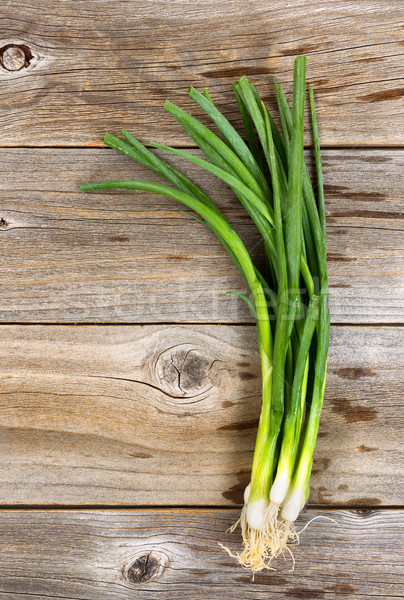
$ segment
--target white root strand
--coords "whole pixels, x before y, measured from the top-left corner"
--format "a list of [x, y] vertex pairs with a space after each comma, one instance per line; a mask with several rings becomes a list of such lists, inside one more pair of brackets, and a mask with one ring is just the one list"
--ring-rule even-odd
[[238, 525], [240, 524], [243, 541], [243, 550], [241, 554], [235, 554], [228, 548], [221, 544], [219, 544], [231, 557], [237, 559], [240, 565], [254, 573], [264, 570], [276, 570], [272, 564], [273, 560], [280, 557], [286, 558], [287, 553], [292, 558], [292, 567], [290, 572], [294, 572], [295, 560], [291, 547], [298, 545], [300, 542], [300, 536], [311, 523], [312, 521], [322, 518], [335, 522], [333, 519], [320, 515], [313, 518], [298, 532], [293, 522], [282, 519], [279, 505], [272, 502], [265, 511], [263, 530], [252, 529], [248, 524], [246, 514], [246, 505], [244, 505], [239, 519], [229, 530], [232, 534]]

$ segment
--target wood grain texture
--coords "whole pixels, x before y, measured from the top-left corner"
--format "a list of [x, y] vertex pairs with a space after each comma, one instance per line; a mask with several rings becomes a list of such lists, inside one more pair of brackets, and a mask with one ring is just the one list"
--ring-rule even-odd
[[[62, 2], [2, 0], [0, 12], [0, 320], [0, 362], [0, 504], [16, 507], [0, 510], [0, 600], [110, 600], [158, 598], [162, 600], [277, 600], [404, 599], [403, 511], [383, 508], [403, 503], [403, 420], [404, 358], [402, 329], [391, 324], [403, 323], [403, 244], [404, 152], [386, 146], [403, 146], [404, 8], [402, 0], [246, 0], [242, 2], [171, 0], [66, 0]], [[298, 522], [300, 527], [321, 513], [337, 521], [315, 520], [302, 536], [294, 574], [289, 574], [290, 562], [279, 562], [279, 571], [251, 577], [217, 547], [218, 540], [240, 551], [240, 537], [225, 532], [238, 517], [238, 505], [248, 482], [261, 399], [256, 332], [244, 303], [222, 292], [244, 285], [215, 237], [177, 211], [173, 201], [155, 196], [118, 193], [83, 195], [77, 189], [81, 182], [97, 179], [145, 175], [127, 158], [99, 147], [107, 129], [117, 133], [123, 125], [146, 143], [154, 139], [182, 147], [194, 145], [162, 107], [167, 97], [208, 122], [186, 94], [189, 85], [209, 88], [219, 108], [238, 128], [240, 124], [230, 84], [245, 73], [254, 81], [270, 108], [274, 109], [273, 75], [291, 99], [293, 59], [304, 52], [308, 59], [308, 83], [315, 87], [322, 145], [325, 170], [332, 320], [356, 326], [332, 327], [326, 398], [312, 476], [310, 503], [324, 508], [305, 510]], [[259, 263], [263, 258], [257, 234], [225, 186], [188, 165], [182, 168], [217, 199]], [[81, 510], [33, 510], [33, 505], [82, 505]], [[203, 509], [153, 509], [151, 505], [207, 507]], [[84, 325], [10, 325], [14, 323], [79, 323]], [[378, 510], [329, 510], [335, 505]], [[84, 510], [92, 506], [117, 506], [117, 510]], [[146, 507], [118, 511], [119, 505]], [[198, 324], [161, 326], [162, 322]], [[384, 322], [390, 326], [359, 326]], [[32, 510], [16, 510], [22, 503]]]
[[232, 600], [235, 596], [248, 600], [278, 600], [283, 597], [298, 600], [336, 600], [343, 598], [362, 600], [377, 598], [388, 600], [402, 598], [404, 557], [403, 546], [398, 542], [403, 534], [403, 511], [305, 511], [298, 521], [299, 528], [321, 513], [336, 521], [314, 520], [301, 537], [301, 545], [295, 548], [296, 565], [294, 573], [290, 573], [291, 559], [277, 561], [278, 572], [266, 572], [256, 575], [254, 579], [219, 547], [217, 541], [225, 543], [234, 551], [240, 551], [239, 534], [225, 534], [226, 530], [237, 518], [237, 510], [173, 510], [133, 511], [0, 511], [0, 543], [3, 551], [0, 569], [0, 598], [34, 600], [48, 598], [72, 600], [98, 600], [103, 597], [118, 600], [140, 600], [158, 597], [164, 600]]
[[[222, 296], [228, 289], [244, 290], [244, 282], [215, 236], [201, 225], [177, 210], [182, 206], [170, 199], [139, 193], [109, 193], [85, 194], [78, 191], [79, 183], [93, 180], [149, 176], [148, 172], [128, 158], [110, 150], [2, 149], [0, 153], [0, 273], [0, 320], [10, 322], [252, 322], [253, 318], [245, 304], [235, 296]], [[326, 185], [331, 312], [333, 323], [404, 322], [403, 251], [404, 150], [326, 150], [323, 159]], [[253, 257], [262, 262], [263, 247], [253, 224], [226, 186], [185, 161], [173, 160], [218, 202], [241, 235]]]
[[190, 109], [191, 104], [186, 95], [188, 86], [209, 87], [224, 113], [237, 122], [235, 105], [230, 83], [245, 73], [252, 78], [266, 99], [273, 102], [271, 82], [275, 74], [290, 95], [294, 56], [304, 53], [308, 58], [308, 80], [317, 90], [322, 143], [330, 145], [391, 145], [403, 143], [402, 99], [404, 91], [403, 34], [404, 8], [401, 0], [354, 0], [271, 0], [232, 2], [175, 0], [170, 2], [109, 0], [54, 2], [38, 0], [16, 6], [14, 0], [2, 1], [0, 48], [12, 44], [25, 46], [28, 66], [17, 71], [10, 71], [0, 65], [0, 106], [3, 145], [98, 145], [107, 127], [115, 130], [122, 126], [136, 131], [140, 137], [159, 138], [173, 144], [189, 144], [189, 140], [161, 107], [167, 97]]
[[[248, 482], [261, 401], [259, 365], [255, 326], [233, 326], [2, 326], [0, 348], [1, 389], [0, 426], [0, 502], [7, 504], [228, 505], [241, 503], [243, 491]], [[325, 403], [313, 469], [310, 503], [328, 505], [397, 505], [403, 499], [403, 419], [399, 409], [404, 383], [404, 358], [402, 330], [392, 327], [334, 327], [332, 331]]]

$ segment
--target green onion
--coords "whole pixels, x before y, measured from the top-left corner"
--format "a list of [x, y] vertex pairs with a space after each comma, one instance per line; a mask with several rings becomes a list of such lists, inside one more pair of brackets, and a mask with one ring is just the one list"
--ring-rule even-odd
[[207, 90], [202, 93], [190, 87], [189, 94], [214, 122], [222, 137], [174, 104], [166, 102], [165, 106], [203, 152], [205, 159], [185, 151], [154, 143], [150, 146], [181, 157], [216, 176], [230, 187], [255, 224], [264, 241], [266, 267], [265, 274], [255, 265], [239, 236], [218, 207], [196, 184], [122, 129], [125, 141], [107, 132], [104, 143], [140, 163], [170, 184], [130, 179], [85, 184], [80, 187], [83, 191], [118, 188], [145, 191], [165, 195], [183, 204], [193, 212], [183, 211], [209, 228], [218, 238], [245, 280], [250, 296], [236, 291], [229, 291], [245, 301], [256, 318], [262, 377], [262, 405], [257, 434], [250, 482], [244, 493], [244, 504], [240, 519], [244, 548], [237, 560], [254, 572], [270, 567], [271, 560], [281, 555], [297, 537], [294, 523], [308, 498], [311, 470], [325, 388], [330, 322], [328, 304], [328, 282], [326, 258], [326, 225], [322, 169], [313, 90], [309, 93], [316, 167], [316, 186], [312, 186], [303, 155], [306, 61], [303, 55], [294, 62], [293, 106], [291, 111], [281, 88], [274, 81], [281, 126], [280, 131], [252, 83], [244, 76], [232, 86], [245, 130], [246, 142], [217, 108]]

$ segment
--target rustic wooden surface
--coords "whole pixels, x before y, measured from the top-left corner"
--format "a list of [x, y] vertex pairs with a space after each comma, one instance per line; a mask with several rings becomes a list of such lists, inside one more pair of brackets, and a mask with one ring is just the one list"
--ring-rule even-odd
[[[243, 2], [136, 0], [71, 0], [63, 2], [4, 0], [0, 10], [0, 398], [0, 597], [9, 600], [58, 598], [84, 600], [142, 598], [227, 600], [237, 595], [248, 600], [404, 598], [402, 577], [403, 473], [403, 184], [404, 6], [401, 0], [247, 0]], [[199, 115], [186, 93], [188, 86], [208, 87], [219, 107], [235, 125], [239, 124], [230, 82], [247, 73], [273, 108], [272, 76], [276, 75], [290, 98], [294, 56], [305, 52], [308, 59], [308, 82], [315, 86], [324, 163], [333, 325], [325, 406], [315, 458], [309, 507], [298, 520], [301, 526], [320, 513], [338, 521], [315, 520], [303, 534], [293, 575], [288, 561], [279, 563], [279, 572], [250, 577], [216, 546], [219, 540], [238, 551], [240, 537], [224, 533], [237, 518], [243, 488], [248, 481], [260, 399], [255, 327], [243, 302], [222, 292], [243, 287], [240, 277], [212, 235], [177, 211], [172, 200], [141, 194], [116, 193], [81, 194], [77, 187], [84, 181], [144, 174], [132, 161], [100, 146], [106, 129], [117, 133], [123, 125], [145, 142], [160, 140], [181, 147], [194, 145], [162, 107], [166, 97]], [[259, 263], [262, 253], [255, 230], [225, 187], [184, 162], [182, 167], [218, 200]]]
[[[294, 573], [289, 572], [292, 565], [290, 558], [278, 561], [277, 572], [258, 573], [253, 582], [251, 575], [241, 569], [217, 544], [220, 539], [234, 552], [240, 550], [238, 535], [224, 533], [237, 517], [236, 510], [196, 510], [100, 511], [0, 511], [0, 542], [2, 546], [2, 560], [0, 564], [0, 596], [5, 598], [98, 600], [104, 598], [141, 600], [156, 597], [168, 600], [175, 598], [191, 598], [195, 600], [230, 600], [237, 597], [249, 600], [278, 600], [282, 598], [321, 600], [337, 600], [341, 598], [360, 600], [402, 598], [404, 551], [398, 541], [403, 534], [403, 522], [398, 511], [391, 510], [375, 511], [329, 511], [326, 515], [334, 520], [314, 520], [301, 537], [301, 545], [294, 549], [296, 564]], [[311, 518], [321, 515], [321, 511], [308, 510], [297, 522], [301, 529]]]
[[[3, 326], [0, 345], [1, 395], [0, 423], [3, 430], [1, 449], [0, 503], [42, 504], [220, 505], [241, 504], [243, 491], [248, 482], [261, 401], [258, 352], [255, 327], [204, 326], [34, 326]], [[404, 385], [404, 345], [400, 327], [336, 327], [332, 329], [327, 391], [311, 484], [310, 503], [326, 505], [398, 505], [403, 498], [404, 420], [396, 404]]]
[[404, 7], [402, 0], [322, 0], [261, 0], [233, 1], [201, 0], [147, 1], [103, 0], [56, 2], [37, 0], [16, 5], [14, 0], [3, 0], [1, 7], [0, 47], [13, 43], [25, 44], [30, 64], [18, 71], [1, 70], [0, 111], [2, 118], [2, 145], [78, 145], [99, 143], [106, 129], [134, 128], [140, 137], [162, 138], [171, 143], [189, 144], [189, 138], [179, 133], [175, 121], [161, 109], [167, 96], [188, 108], [192, 105], [185, 95], [189, 85], [209, 86], [223, 111], [235, 119], [230, 82], [244, 74], [253, 77], [265, 99], [272, 98], [271, 81], [275, 75], [290, 94], [294, 56], [304, 53], [308, 58], [308, 81], [315, 85], [319, 99], [319, 116], [324, 144], [352, 145], [403, 144], [402, 98], [404, 93], [403, 31]]
[[[130, 159], [110, 150], [2, 149], [0, 153], [1, 183], [0, 202], [3, 225], [0, 229], [0, 259], [2, 283], [0, 287], [0, 321], [21, 322], [253, 322], [247, 305], [235, 296], [222, 296], [229, 289], [245, 290], [244, 282], [219, 242], [211, 232], [177, 210], [181, 206], [172, 200], [148, 194], [118, 192], [85, 194], [79, 191], [79, 184], [87, 181], [145, 176], [145, 170]], [[404, 322], [403, 232], [404, 228], [404, 150], [334, 150], [324, 151], [328, 226], [328, 260], [330, 276], [332, 322], [339, 323]], [[231, 219], [255, 257], [262, 255], [263, 248], [254, 226], [230, 190], [185, 161], [173, 160], [173, 164], [182, 168], [217, 200]]]

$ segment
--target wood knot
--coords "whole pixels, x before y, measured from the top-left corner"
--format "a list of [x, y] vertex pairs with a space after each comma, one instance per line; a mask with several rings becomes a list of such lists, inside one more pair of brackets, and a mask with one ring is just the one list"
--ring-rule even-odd
[[220, 371], [225, 369], [225, 365], [222, 361], [213, 359], [202, 351], [188, 344], [181, 344], [167, 350], [158, 356], [155, 367], [159, 385], [163, 391], [172, 397], [179, 398], [190, 398], [208, 391], [218, 383], [217, 376]]
[[133, 586], [145, 583], [160, 576], [164, 570], [168, 561], [168, 557], [162, 553], [151, 552], [139, 556], [123, 570], [123, 574], [127, 582]]
[[0, 48], [0, 61], [2, 66], [8, 71], [18, 71], [25, 67], [29, 65], [33, 57], [32, 53], [28, 46], [24, 45], [9, 44]]
[[127, 572], [127, 577], [130, 582], [136, 584], [145, 582], [149, 580], [154, 576], [155, 576], [159, 568], [159, 562], [150, 554], [139, 557], [130, 567]]
[[8, 227], [8, 223], [5, 218], [0, 218], [0, 228], [2, 228], [3, 229]]

